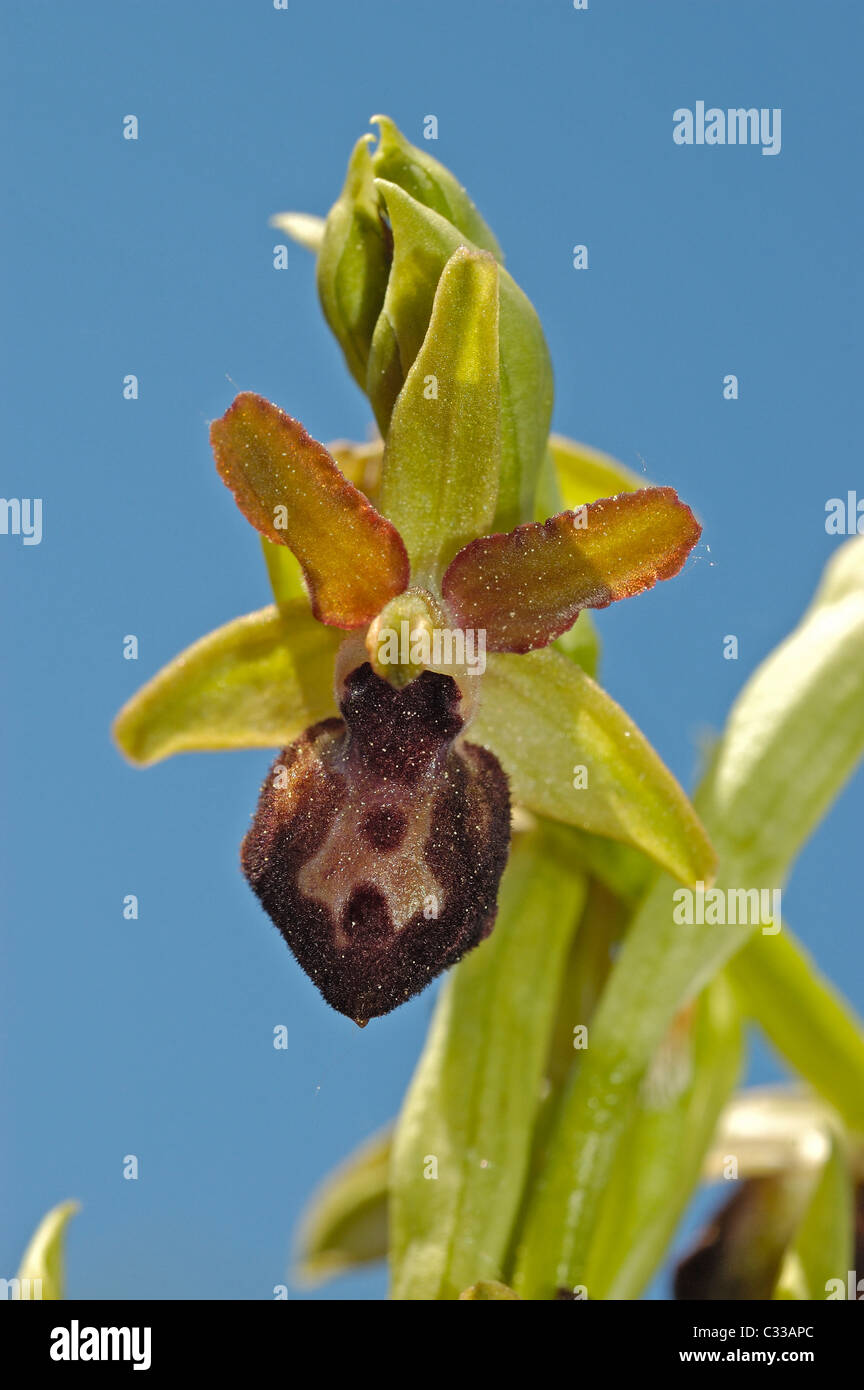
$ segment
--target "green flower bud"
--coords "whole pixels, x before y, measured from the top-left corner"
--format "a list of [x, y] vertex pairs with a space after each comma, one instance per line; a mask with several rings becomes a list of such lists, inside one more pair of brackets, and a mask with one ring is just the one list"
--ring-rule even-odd
[[444, 217], [476, 247], [490, 252], [503, 264], [503, 253], [491, 229], [480, 214], [465, 189], [446, 167], [423, 150], [409, 143], [388, 116], [372, 116], [372, 122], [378, 125], [380, 138], [378, 148], [371, 157], [375, 176], [397, 185], [416, 200]]
[[[382, 434], [386, 439], [394, 406], [429, 330], [436, 290], [447, 262], [460, 247], [486, 252], [504, 262], [497, 240], [461, 185], [439, 161], [409, 143], [388, 117], [376, 116], [381, 141], [373, 152], [373, 136], [363, 136], [353, 151], [343, 193], [328, 216], [318, 260], [318, 288], [325, 317], [343, 348], [351, 373], [367, 394]], [[495, 528], [503, 531], [532, 518], [535, 492], [546, 449], [553, 394], [552, 370], [542, 328], [531, 303], [503, 268], [500, 275], [500, 323], [501, 467]]]
[[317, 263], [317, 286], [325, 318], [341, 346], [349, 369], [360, 386], [365, 389], [368, 358], [373, 331], [383, 305], [390, 268], [392, 240], [381, 216], [381, 205], [375, 186], [369, 146], [374, 137], [366, 134], [354, 147], [342, 193], [328, 215]]

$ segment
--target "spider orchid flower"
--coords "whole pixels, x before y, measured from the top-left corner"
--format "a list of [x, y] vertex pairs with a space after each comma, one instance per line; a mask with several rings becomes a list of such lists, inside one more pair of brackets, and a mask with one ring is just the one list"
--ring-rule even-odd
[[[245, 877], [298, 960], [330, 1005], [361, 1024], [402, 1004], [486, 937], [494, 926], [498, 886], [508, 856], [512, 803], [599, 837], [635, 846], [686, 883], [711, 877], [714, 855], [688, 799], [631, 720], [584, 670], [568, 637], [581, 612], [638, 594], [679, 572], [701, 533], [696, 519], [670, 487], [648, 487], [590, 500], [532, 521], [542, 473], [550, 497], [545, 351], [533, 311], [494, 254], [393, 182], [386, 189], [391, 260], [374, 329], [343, 333], [358, 380], [363, 373], [384, 439], [381, 447], [325, 449], [291, 416], [258, 395], [244, 391], [210, 428], [217, 469], [244, 516], [262, 536], [277, 603], [204, 637], [155, 677], [118, 715], [115, 737], [130, 760], [145, 764], [179, 751], [278, 746], [240, 856]], [[435, 221], [435, 255], [411, 217]], [[347, 301], [321, 293], [331, 321]], [[357, 254], [356, 224], [342, 243]], [[337, 203], [335, 237], [345, 221]]]

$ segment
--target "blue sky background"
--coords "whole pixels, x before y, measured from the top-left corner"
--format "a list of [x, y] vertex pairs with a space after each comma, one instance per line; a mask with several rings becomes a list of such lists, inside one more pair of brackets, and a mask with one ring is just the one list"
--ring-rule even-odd
[[[0, 536], [2, 580], [3, 1174], [0, 1184], [0, 1274], [10, 1275], [41, 1212], [69, 1195], [84, 1202], [69, 1235], [70, 1296], [268, 1298], [285, 1276], [294, 1222], [315, 1179], [395, 1112], [422, 1044], [434, 991], [362, 1032], [325, 1007], [255, 903], [238, 871], [238, 848], [268, 762], [267, 752], [179, 758], [145, 772], [127, 768], [108, 740], [109, 719], [135, 687], [196, 636], [269, 600], [257, 541], [213, 471], [206, 428], [240, 389], [256, 389], [301, 418], [315, 437], [365, 436], [370, 416], [316, 307], [312, 258], [298, 247], [277, 273], [268, 215], [289, 208], [324, 213], [339, 191], [350, 146], [380, 109], [418, 141], [426, 113], [440, 119], [435, 153], [463, 179], [505, 246], [510, 269], [539, 308], [557, 372], [556, 426], [677, 487], [705, 520], [704, 543], [680, 580], [601, 616], [605, 681], [688, 785], [701, 732], [718, 725], [749, 672], [795, 622], [837, 541], [824, 533], [825, 500], [864, 486], [860, 452], [860, 75], [861, 5], [790, 0], [618, 0], [575, 13], [569, 0], [369, 0], [274, 9], [269, 0], [149, 0], [50, 7], [6, 0], [1, 87], [8, 223], [3, 245], [3, 495], [44, 498], [43, 544]], [[857, 779], [803, 855], [786, 897], [786, 916], [863, 1008], [860, 861], [864, 785]], [[706, 104], [783, 108], [783, 153], [771, 159], [750, 148], [678, 148], [671, 139], [674, 108]], [[343, 1278], [316, 1297], [380, 1297], [382, 1274]], [[590, 270], [571, 269], [573, 244], [589, 245]], [[140, 1181], [122, 1180], [124, 1154], [140, 1156]], [[121, 659], [125, 633], [139, 636], [140, 661]], [[140, 376], [140, 400], [122, 400], [122, 377]], [[722, 400], [725, 373], [740, 376], [740, 400]], [[138, 143], [120, 138], [127, 112], [140, 118]], [[123, 921], [125, 893], [140, 896], [140, 920]], [[740, 660], [722, 660], [724, 634], [739, 636]], [[291, 1049], [273, 1051], [272, 1028], [287, 1024]], [[780, 1074], [760, 1047], [754, 1077]]]

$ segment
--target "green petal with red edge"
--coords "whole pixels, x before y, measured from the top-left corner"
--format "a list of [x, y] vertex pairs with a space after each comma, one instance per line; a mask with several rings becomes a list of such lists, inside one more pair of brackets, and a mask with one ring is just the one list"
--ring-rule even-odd
[[672, 488], [648, 488], [600, 500], [575, 511], [563, 512], [544, 523], [527, 523], [506, 534], [483, 537], [468, 544], [455, 556], [442, 581], [443, 594], [461, 627], [485, 631], [488, 651], [524, 653], [545, 645], [570, 628], [583, 608], [602, 608], [617, 600], [631, 597], [678, 573], [701, 533], [701, 526]]
[[315, 616], [320, 622], [349, 629], [367, 624], [387, 602], [406, 588], [410, 571], [406, 551], [398, 532], [343, 475], [324, 446], [312, 439], [300, 423], [256, 393], [244, 392], [239, 395], [224, 416], [212, 423], [210, 435], [219, 474], [233, 493], [238, 507], [255, 528], [271, 542], [289, 546], [301, 564]]

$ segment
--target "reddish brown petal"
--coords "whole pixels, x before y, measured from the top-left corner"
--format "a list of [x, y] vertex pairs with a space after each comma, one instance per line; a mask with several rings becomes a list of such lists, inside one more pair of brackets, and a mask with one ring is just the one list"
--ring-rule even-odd
[[678, 573], [701, 533], [701, 527], [672, 488], [648, 488], [600, 500], [576, 511], [563, 512], [544, 523], [523, 524], [510, 533], [483, 537], [468, 544], [454, 558], [443, 579], [443, 593], [461, 626], [486, 631], [486, 644], [489, 651], [525, 652], [548, 644], [572, 625], [581, 609], [605, 607], [615, 600], [633, 596]]
[[271, 541], [289, 546], [301, 563], [309, 590], [314, 614], [321, 622], [344, 628], [356, 628], [370, 621], [389, 600], [405, 590], [409, 576], [408, 558], [400, 534], [342, 474], [325, 447], [310, 437], [301, 424], [256, 393], [240, 393], [225, 415], [211, 424], [210, 438], [220, 476], [233, 493], [238, 506], [250, 523]]

